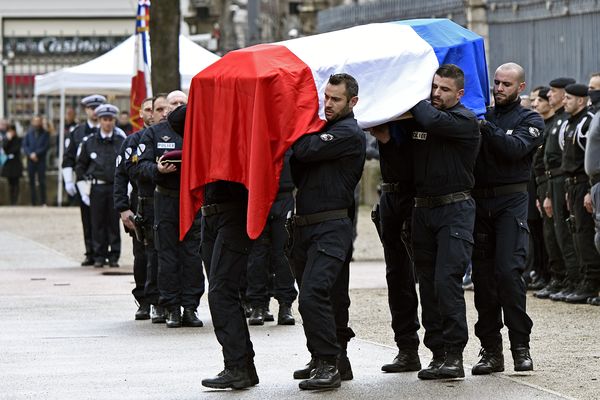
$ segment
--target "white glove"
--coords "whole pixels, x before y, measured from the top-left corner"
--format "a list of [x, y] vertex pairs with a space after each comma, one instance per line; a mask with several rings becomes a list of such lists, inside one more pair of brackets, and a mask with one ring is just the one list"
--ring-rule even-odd
[[71, 167], [67, 167], [62, 169], [62, 174], [65, 186], [65, 190], [70, 196], [74, 196], [76, 193], [76, 189], [73, 178], [73, 170]]
[[90, 206], [90, 198], [87, 194], [83, 193], [80, 193], [81, 200], [85, 205]]
[[77, 192], [75, 184], [72, 182], [65, 182], [65, 189], [69, 196], [74, 196]]
[[77, 181], [77, 188], [79, 192], [82, 197], [85, 195], [89, 200], [89, 196], [91, 191], [91, 183], [90, 181], [80, 180], [81, 181]]

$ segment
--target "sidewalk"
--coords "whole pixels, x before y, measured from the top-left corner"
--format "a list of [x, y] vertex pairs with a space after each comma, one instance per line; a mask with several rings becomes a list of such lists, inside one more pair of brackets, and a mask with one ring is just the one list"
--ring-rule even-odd
[[[516, 382], [510, 374], [475, 378], [467, 371], [467, 377], [461, 381], [427, 382], [417, 380], [416, 373], [388, 374], [380, 373], [380, 366], [389, 360], [394, 351], [388, 347], [360, 340], [350, 342], [349, 353], [355, 376], [353, 381], [342, 383], [342, 389], [320, 394], [301, 392], [291, 376], [294, 369], [301, 367], [308, 359], [301, 325], [286, 327], [268, 324], [263, 327], [251, 327], [251, 334], [257, 355], [256, 362], [261, 383], [252, 389], [235, 392], [210, 390], [201, 386], [200, 379], [214, 375], [222, 369], [221, 351], [213, 332], [205, 295], [202, 299], [199, 314], [206, 327], [171, 329], [145, 321], [133, 321], [132, 275], [103, 276], [97, 269], [80, 267], [72, 260], [49, 248], [11, 233], [0, 232], [0, 275], [0, 308], [3, 318], [0, 340], [1, 358], [0, 399], [198, 399], [209, 398], [276, 399], [325, 397], [329, 399], [435, 399], [442, 398], [465, 399], [553, 399], [568, 398], [546, 390]], [[352, 266], [352, 287], [382, 287], [381, 273], [373, 274], [373, 268], [383, 269], [383, 263], [357, 263]]]

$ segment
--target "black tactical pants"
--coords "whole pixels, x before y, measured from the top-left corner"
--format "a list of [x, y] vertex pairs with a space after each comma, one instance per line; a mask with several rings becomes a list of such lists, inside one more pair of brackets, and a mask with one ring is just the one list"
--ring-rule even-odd
[[596, 281], [600, 284], [600, 256], [596, 250], [594, 242], [595, 226], [592, 214], [588, 213], [583, 204], [584, 197], [588, 191], [589, 185], [585, 182], [566, 186], [568, 196], [570, 212], [574, 216], [575, 220], [574, 232], [573, 236], [575, 243], [575, 248], [579, 263], [581, 265], [580, 276], [587, 281]]
[[91, 227], [93, 233], [92, 240], [93, 245], [94, 261], [104, 263], [106, 259], [115, 263], [119, 260], [121, 248], [120, 229], [119, 225], [120, 219], [118, 212], [114, 209], [113, 192], [113, 184], [96, 184], [92, 186], [90, 196], [90, 205]]
[[145, 250], [147, 263], [146, 266], [146, 279], [144, 287], [144, 293], [146, 302], [155, 306], [159, 304], [158, 275], [158, 255], [155, 248], [154, 237], [154, 202], [153, 197], [149, 197], [142, 200], [143, 204], [143, 212], [139, 212], [140, 210], [138, 205], [138, 214], [144, 219], [143, 227], [145, 242]]
[[[542, 209], [544, 243], [548, 258], [548, 271], [551, 277], [559, 280], [563, 280], [565, 276], [565, 268], [564, 261], [556, 235], [556, 232], [554, 226], [554, 217], [552, 218], [548, 217]], [[548, 185], [546, 181], [545, 183], [539, 185], [537, 189], [537, 198], [542, 206], [548, 190]]]
[[[133, 270], [135, 285], [134, 289], [132, 291], [133, 296], [139, 304], [150, 304], [145, 297], [145, 286], [147, 275], [147, 258], [144, 243], [137, 240], [134, 232], [128, 232], [132, 239], [132, 244], [134, 259]], [[132, 191], [130, 199], [130, 210], [136, 210], [137, 206], [137, 191]]]
[[263, 231], [253, 245], [248, 259], [247, 276], [247, 301], [254, 307], [267, 307], [269, 302], [268, 286], [270, 271], [274, 274], [273, 289], [274, 297], [282, 304], [291, 305], [296, 298], [297, 292], [294, 286], [294, 280], [288, 260], [284, 253], [284, 249], [287, 236], [285, 228], [285, 221], [287, 213], [294, 208], [294, 198], [290, 191], [286, 196], [276, 200], [273, 204]]
[[196, 310], [205, 289], [201, 255], [200, 253], [201, 223], [200, 215], [197, 216], [183, 240], [179, 242], [179, 198], [155, 192], [154, 199], [155, 248], [158, 254], [158, 286], [160, 295], [159, 305], [169, 308], [180, 307]]
[[573, 240], [573, 236], [569, 228], [567, 221], [569, 214], [567, 210], [565, 196], [565, 176], [550, 178], [548, 190], [551, 195], [555, 233], [557, 241], [563, 257], [565, 268], [564, 275], [570, 284], [576, 285], [580, 279], [580, 268], [575, 249], [575, 245]]
[[349, 217], [306, 226], [296, 226], [294, 234], [294, 245], [292, 251], [293, 269], [300, 289], [299, 298], [299, 309], [302, 319], [309, 352], [319, 359], [334, 362], [349, 340], [354, 335], [351, 329], [347, 327], [350, 301], [348, 294], [349, 264], [352, 242], [352, 222]]
[[381, 240], [383, 245], [386, 268], [386, 278], [388, 290], [388, 301], [392, 320], [391, 324], [394, 334], [394, 339], [399, 349], [417, 349], [419, 344], [417, 332], [420, 327], [417, 313], [418, 303], [415, 282], [414, 267], [403, 240], [411, 240], [402, 237], [404, 228], [408, 229], [410, 223], [414, 201], [411, 194], [403, 194], [399, 192], [382, 192], [380, 200], [380, 218]]
[[462, 279], [470, 261], [473, 245], [472, 231], [475, 218], [475, 206], [473, 198], [455, 203], [432, 208], [416, 207], [413, 211], [412, 236], [413, 240], [415, 269], [418, 277], [422, 312], [422, 323], [425, 329], [424, 344], [436, 355], [447, 353], [462, 353], [468, 339], [464, 293], [462, 287]]
[[208, 300], [216, 337], [222, 347], [225, 364], [226, 368], [234, 368], [245, 367], [248, 363], [253, 361], [254, 353], [240, 296], [241, 276], [246, 268], [252, 243], [246, 232], [246, 207], [240, 207], [239, 209], [229, 210], [222, 213], [204, 217], [202, 229], [202, 255], [204, 263], [208, 269], [209, 285]]
[[475, 293], [475, 305], [478, 312], [478, 320], [475, 326], [475, 333], [484, 348], [494, 347], [502, 343], [501, 329], [503, 325], [502, 315], [504, 315], [504, 322], [508, 328], [511, 345], [528, 345], [533, 323], [526, 312], [526, 287], [522, 276], [527, 255], [529, 229], [527, 225], [527, 211], [528, 193], [523, 192], [488, 198], [478, 198], [474, 233], [475, 241], [475, 249], [473, 255], [473, 269], [472, 276]]

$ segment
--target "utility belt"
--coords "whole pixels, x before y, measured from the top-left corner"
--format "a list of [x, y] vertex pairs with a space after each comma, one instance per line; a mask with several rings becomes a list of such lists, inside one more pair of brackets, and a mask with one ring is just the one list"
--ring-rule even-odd
[[381, 191], [387, 193], [396, 193], [406, 191], [408, 184], [398, 183], [399, 182], [393, 183], [387, 183], [385, 182], [381, 184]]
[[94, 178], [91, 179], [91, 184], [94, 185], [106, 185], [113, 184], [113, 182], [109, 182], [107, 181]]
[[587, 175], [585, 174], [576, 174], [578, 175], [568, 176], [565, 180], [565, 184], [569, 186], [573, 186], [583, 184], [587, 184], [589, 183], [589, 179]]
[[342, 219], [348, 217], [348, 209], [340, 209], [336, 210], [333, 210], [304, 215], [293, 215], [293, 224], [296, 226], [306, 226], [321, 223], [326, 221]]
[[237, 202], [227, 202], [225, 203], [218, 203], [202, 206], [201, 209], [202, 216], [206, 217], [224, 213], [224, 212], [243, 208], [243, 203]]
[[488, 188], [478, 189], [473, 189], [471, 193], [472, 193], [473, 197], [480, 198], [492, 198], [505, 195], [523, 192], [527, 192], [527, 183], [518, 183], [514, 184], [511, 184]]
[[589, 177], [591, 186], [594, 186], [595, 184], [600, 182], [600, 173], [596, 174], [594, 174]]
[[177, 190], [169, 189], [159, 185], [156, 185], [155, 191], [163, 195], [176, 198], [179, 198], [180, 193], [179, 190]]
[[465, 191], [463, 192], [457, 192], [439, 196], [425, 197], [415, 197], [415, 208], [433, 208], [454, 203], [471, 199], [471, 195], [469, 191]]
[[535, 177], [535, 181], [537, 185], [541, 185], [547, 182], [549, 178], [548, 177], [545, 173], [544, 175], [540, 175]]
[[563, 174], [564, 176], [564, 171], [559, 167], [560, 168], [556, 168], [548, 170], [545, 172], [547, 177], [550, 179], [562, 176]]

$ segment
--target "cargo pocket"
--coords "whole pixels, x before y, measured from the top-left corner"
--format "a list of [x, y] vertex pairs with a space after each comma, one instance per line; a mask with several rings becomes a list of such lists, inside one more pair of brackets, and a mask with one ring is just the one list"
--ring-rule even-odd
[[158, 224], [154, 224], [152, 227], [153, 232], [154, 246], [156, 251], [160, 250], [160, 243], [158, 231]]
[[515, 253], [520, 256], [527, 257], [528, 249], [528, 243], [530, 230], [526, 220], [519, 218], [515, 218], [516, 224], [517, 225], [516, 230], [516, 234]]
[[456, 265], [459, 269], [457, 272], [464, 274], [464, 270], [471, 260], [474, 243], [472, 232], [464, 228], [450, 227], [450, 243], [448, 256], [451, 265]]

